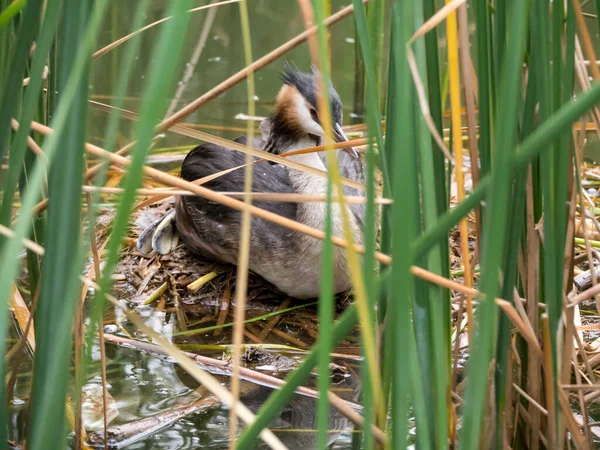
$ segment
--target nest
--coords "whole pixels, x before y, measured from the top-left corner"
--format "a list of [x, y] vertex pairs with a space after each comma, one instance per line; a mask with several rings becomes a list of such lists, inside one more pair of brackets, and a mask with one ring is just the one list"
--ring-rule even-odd
[[[179, 339], [177, 343], [230, 343], [232, 327], [228, 326], [233, 320], [235, 305], [236, 267], [205, 260], [189, 252], [181, 243], [168, 255], [161, 255], [153, 251], [149, 254], [143, 254], [136, 248], [137, 239], [146, 227], [157, 220], [172, 208], [173, 204], [169, 202], [148, 207], [137, 212], [116, 270], [114, 289], [116, 297], [127, 302], [134, 309], [150, 308], [174, 314], [178, 331], [213, 328], [205, 333], [200, 333], [185, 339]], [[255, 322], [246, 324], [246, 337], [250, 343], [284, 344], [300, 348], [309, 348], [318, 337], [318, 319], [315, 300], [302, 300], [292, 299], [261, 277], [251, 272], [249, 276], [245, 312], [247, 320], [283, 310], [292, 310]], [[347, 292], [337, 296], [338, 313], [342, 311], [352, 298]], [[202, 277], [211, 279], [194, 291], [188, 287]]]

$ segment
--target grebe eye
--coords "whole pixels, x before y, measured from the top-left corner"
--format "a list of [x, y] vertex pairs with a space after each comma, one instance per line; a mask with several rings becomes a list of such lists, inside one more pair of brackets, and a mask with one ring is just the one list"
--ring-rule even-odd
[[318, 115], [317, 117], [317, 112], [314, 108], [310, 108], [310, 112], [311, 116], [315, 119], [317, 119]]

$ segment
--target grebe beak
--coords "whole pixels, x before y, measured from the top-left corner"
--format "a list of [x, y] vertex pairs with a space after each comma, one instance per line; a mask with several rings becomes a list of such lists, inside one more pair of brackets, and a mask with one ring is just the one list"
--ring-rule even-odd
[[[339, 123], [335, 123], [334, 127], [334, 140], [337, 142], [347, 142], [348, 140], [347, 136], [345, 134], [342, 129], [341, 125]], [[358, 154], [356, 150], [352, 147], [348, 147], [350, 148], [344, 148], [343, 150], [347, 152], [350, 155], [355, 158], [358, 158]]]

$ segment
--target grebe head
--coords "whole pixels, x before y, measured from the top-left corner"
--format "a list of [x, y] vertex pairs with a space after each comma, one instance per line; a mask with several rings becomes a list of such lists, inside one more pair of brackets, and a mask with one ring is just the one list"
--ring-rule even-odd
[[[287, 64], [281, 77], [284, 84], [276, 98], [276, 108], [273, 120], [273, 132], [285, 134], [289, 141], [297, 141], [308, 136], [314, 139], [316, 145], [320, 144], [325, 135], [319, 116], [317, 96], [317, 82], [314, 68], [312, 73], [306, 73], [294, 70]], [[332, 135], [336, 142], [349, 141], [342, 129], [342, 105], [339, 95], [330, 82], [329, 91], [329, 97], [332, 116]], [[356, 150], [352, 148], [344, 149], [353, 156], [357, 156]]]

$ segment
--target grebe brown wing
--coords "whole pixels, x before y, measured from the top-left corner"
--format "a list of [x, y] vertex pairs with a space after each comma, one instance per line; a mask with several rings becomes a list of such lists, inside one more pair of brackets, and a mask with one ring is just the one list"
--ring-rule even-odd
[[[189, 249], [205, 257], [235, 264], [238, 256], [241, 220], [241, 212], [198, 196], [188, 196], [179, 198], [176, 205], [176, 224], [179, 235]], [[245, 165], [245, 154], [212, 144], [204, 144], [197, 147], [189, 153], [182, 164], [181, 177], [189, 182], [232, 168]], [[253, 258], [267, 257], [266, 253], [289, 245], [291, 230], [253, 216], [251, 226], [251, 242]], [[287, 170], [284, 166], [263, 161], [253, 165], [253, 192], [293, 193]], [[240, 168], [208, 182], [203, 186], [219, 192], [239, 192], [244, 190], [244, 168]], [[296, 203], [254, 201], [256, 206], [291, 219], [296, 219]], [[245, 145], [246, 137], [241, 137], [235, 141]], [[262, 139], [256, 138], [255, 148], [262, 144]]]

